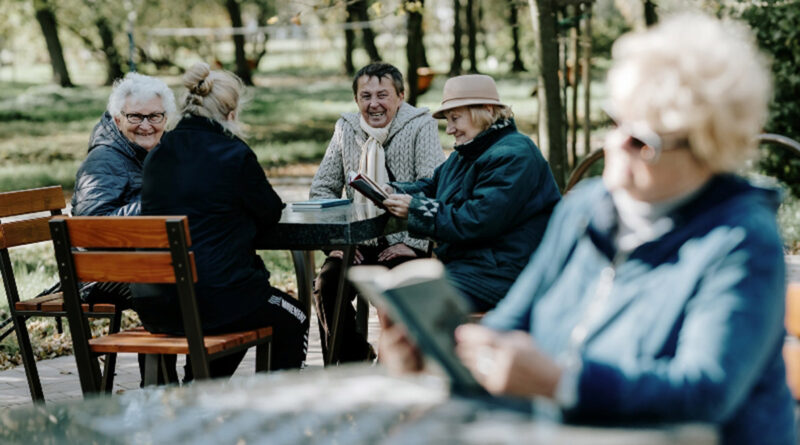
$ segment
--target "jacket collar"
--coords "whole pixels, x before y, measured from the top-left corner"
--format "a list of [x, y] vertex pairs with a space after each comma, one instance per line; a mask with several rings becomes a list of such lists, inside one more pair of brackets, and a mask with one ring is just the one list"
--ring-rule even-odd
[[[664, 237], [669, 236], [694, 221], [701, 219], [703, 215], [714, 215], [730, 204], [731, 200], [746, 196], [750, 199], [761, 201], [770, 208], [777, 209], [781, 200], [781, 194], [778, 189], [755, 186], [748, 181], [733, 174], [719, 174], [714, 176], [704, 185], [694, 198], [673, 210], [667, 216], [673, 220], [675, 229], [659, 238], [645, 244], [634, 250], [633, 254], [640, 250], [648, 250], [650, 254], [655, 253], [654, 249]], [[596, 247], [610, 259], [615, 256], [614, 239], [618, 226], [618, 216], [609, 192], [603, 188], [602, 196], [598, 199], [593, 207], [586, 231]], [[644, 245], [649, 249], [641, 249]], [[710, 221], [714, 218], [704, 218]]]
[[506, 135], [516, 131], [516, 127], [513, 119], [507, 120], [499, 120], [494, 123], [487, 129], [478, 134], [474, 139], [463, 145], [454, 146], [454, 150], [467, 159], [472, 160], [476, 159], [499, 140]]
[[130, 158], [143, 162], [148, 152], [142, 147], [130, 141], [125, 137], [122, 134], [108, 111], [106, 111], [101, 118], [100, 122], [96, 125], [90, 137], [88, 151], [89, 152], [100, 146], [106, 146]]
[[[428, 114], [428, 108], [418, 108], [410, 105], [403, 101], [394, 118], [390, 124], [389, 133], [384, 146], [386, 148], [394, 135], [404, 128], [408, 123], [420, 116]], [[349, 113], [343, 113], [341, 116], [356, 132], [358, 136], [366, 141], [366, 135], [360, 127], [360, 112], [351, 112]]]

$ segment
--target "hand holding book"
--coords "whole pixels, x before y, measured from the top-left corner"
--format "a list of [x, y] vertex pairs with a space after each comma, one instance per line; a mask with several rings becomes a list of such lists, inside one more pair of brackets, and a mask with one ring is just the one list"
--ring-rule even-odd
[[[423, 354], [436, 362], [450, 378], [454, 390], [461, 393], [478, 394], [485, 392], [480, 385], [455, 355], [455, 345], [454, 332], [457, 326], [467, 322], [471, 305], [446, 279], [444, 265], [436, 259], [419, 259], [406, 262], [390, 270], [382, 266], [359, 266], [350, 268], [348, 277], [362, 295], [387, 314], [389, 318], [404, 326], [411, 340]], [[405, 346], [413, 356], [413, 347], [401, 339], [393, 347]], [[399, 354], [404, 358], [411, 355]]]
[[377, 206], [385, 210], [387, 209], [383, 202], [389, 196], [380, 185], [379, 185], [367, 175], [351, 171], [348, 175], [348, 184], [371, 201]]

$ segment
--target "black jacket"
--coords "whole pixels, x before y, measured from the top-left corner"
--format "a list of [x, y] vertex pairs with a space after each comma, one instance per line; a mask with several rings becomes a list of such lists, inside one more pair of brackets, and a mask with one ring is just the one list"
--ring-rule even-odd
[[[145, 161], [142, 194], [142, 215], [188, 215], [190, 233], [197, 266], [198, 282], [195, 287], [203, 326], [206, 331], [225, 326], [244, 317], [253, 310], [266, 305], [270, 294], [269, 273], [254, 248], [254, 241], [259, 231], [270, 230], [279, 220], [284, 205], [269, 183], [253, 151], [241, 140], [226, 134], [219, 124], [201, 117], [184, 117], [174, 130], [164, 136], [159, 146], [152, 150]], [[181, 334], [182, 326], [175, 290], [172, 286], [133, 285], [134, 306], [148, 330]]]
[[130, 141], [121, 134], [109, 113], [105, 112], [100, 121], [94, 128], [89, 143], [88, 156], [81, 165], [76, 175], [75, 191], [72, 200], [72, 214], [76, 216], [121, 216], [138, 215], [140, 211], [140, 195], [142, 184], [142, 171], [144, 159], [148, 153], [144, 148]]

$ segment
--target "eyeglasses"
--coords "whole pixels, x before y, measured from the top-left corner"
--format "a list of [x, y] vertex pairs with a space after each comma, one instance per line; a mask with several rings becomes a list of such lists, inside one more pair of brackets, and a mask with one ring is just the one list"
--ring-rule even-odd
[[136, 113], [130, 113], [120, 112], [126, 119], [130, 124], [141, 124], [145, 119], [151, 124], [159, 124], [163, 122], [165, 118], [165, 112], [152, 113], [147, 115]]
[[628, 122], [622, 123], [616, 118], [616, 114], [607, 107], [603, 107], [604, 111], [611, 120], [615, 129], [626, 135], [629, 142], [629, 147], [639, 151], [640, 158], [649, 163], [655, 163], [659, 158], [661, 153], [664, 149], [671, 148], [684, 147], [688, 146], [688, 139], [685, 137], [663, 136], [656, 133], [645, 121]]

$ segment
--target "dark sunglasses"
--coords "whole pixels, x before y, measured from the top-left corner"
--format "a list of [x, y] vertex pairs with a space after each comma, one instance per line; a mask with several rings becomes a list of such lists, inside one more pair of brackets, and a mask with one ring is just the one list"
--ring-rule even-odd
[[642, 122], [637, 122], [632, 124], [622, 123], [616, 116], [616, 114], [607, 107], [603, 107], [603, 110], [612, 122], [613, 127], [627, 136], [629, 143], [629, 147], [639, 151], [642, 159], [648, 162], [652, 163], [658, 160], [663, 147], [662, 138], [648, 126]]

